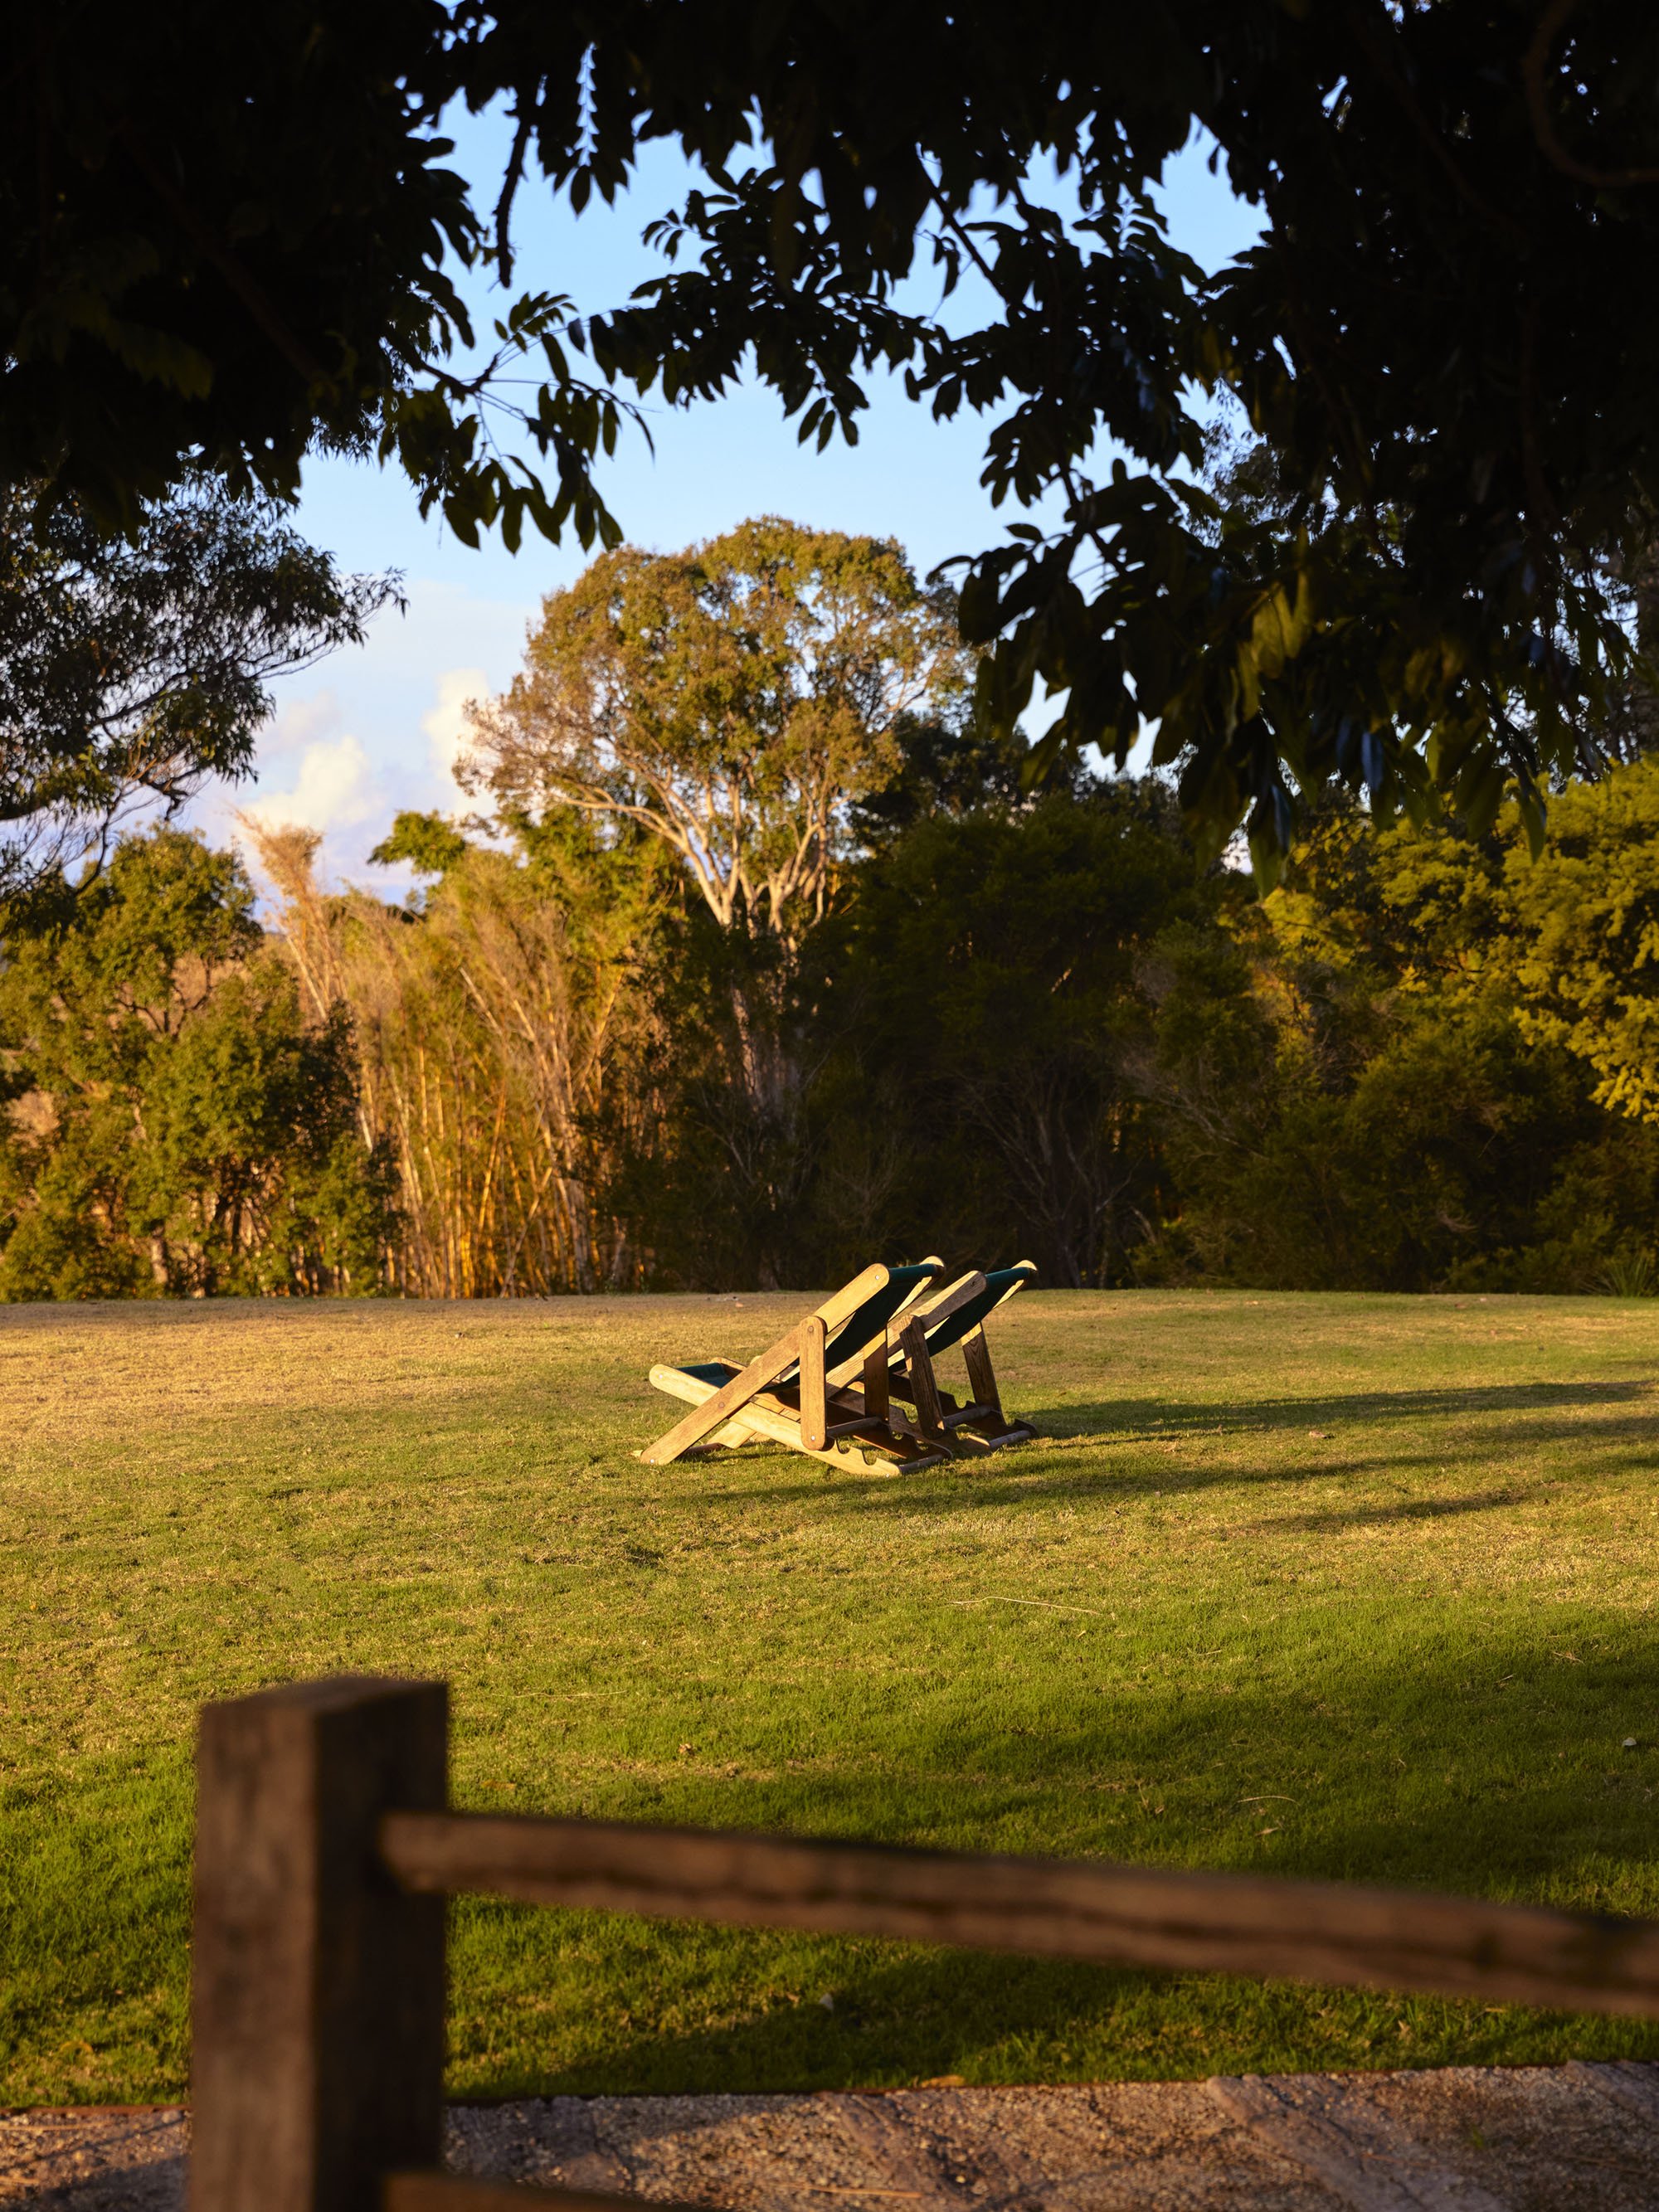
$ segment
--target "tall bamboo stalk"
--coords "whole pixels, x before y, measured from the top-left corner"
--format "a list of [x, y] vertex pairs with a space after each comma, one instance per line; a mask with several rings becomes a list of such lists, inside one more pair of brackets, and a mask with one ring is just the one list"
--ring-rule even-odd
[[366, 1138], [387, 1138], [398, 1168], [403, 1231], [394, 1272], [405, 1294], [435, 1297], [538, 1294], [627, 1285], [637, 1272], [623, 1224], [597, 1196], [613, 1177], [617, 1156], [647, 1109], [641, 1088], [624, 1071], [641, 1066], [653, 1016], [627, 931], [584, 928], [578, 948], [564, 907], [505, 854], [476, 850], [413, 916], [358, 892], [327, 897], [314, 881], [317, 841], [308, 832], [270, 831], [250, 820], [245, 825], [282, 900], [277, 922], [317, 1019], [343, 1004], [351, 1019], [362, 1068], [361, 1109]]

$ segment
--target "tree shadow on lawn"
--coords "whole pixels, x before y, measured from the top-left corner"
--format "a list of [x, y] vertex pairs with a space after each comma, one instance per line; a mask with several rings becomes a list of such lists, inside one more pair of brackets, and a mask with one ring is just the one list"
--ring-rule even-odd
[[1454, 1498], [1406, 1500], [1389, 1504], [1278, 1516], [1250, 1524], [1255, 1530], [1312, 1534], [1362, 1527], [1383, 1527], [1405, 1522], [1428, 1522], [1503, 1509], [1529, 1502], [1534, 1493], [1528, 1486], [1517, 1485]]
[[[1613, 1469], [1607, 1454], [1621, 1446], [1651, 1454], [1659, 1443], [1659, 1406], [1651, 1386], [1638, 1382], [1522, 1384], [1258, 1401], [1241, 1407], [1148, 1399], [1055, 1407], [1023, 1413], [1038, 1433], [1032, 1442], [981, 1458], [967, 1458], [911, 1476], [877, 1471], [859, 1455], [834, 1470], [769, 1444], [696, 1462], [711, 1498], [753, 1504], [794, 1502], [830, 1482], [846, 1507], [929, 1515], [1037, 1498], [1094, 1493], [1172, 1498], [1218, 1488], [1302, 1484], [1330, 1479], [1446, 1474], [1455, 1464], [1485, 1462], [1493, 1448], [1565, 1441], [1602, 1456], [1589, 1472], [1599, 1480]], [[1074, 1465], [1071, 1457], [1079, 1445], [1120, 1449], [1260, 1436], [1288, 1438], [1326, 1422], [1360, 1431], [1314, 1460], [1253, 1467]], [[1409, 1501], [1355, 1513], [1354, 1519], [1403, 1519], [1486, 1510], [1526, 1501], [1532, 1486], [1522, 1483], [1480, 1492], [1465, 1500]], [[1411, 1451], [1380, 1440], [1393, 1422], [1459, 1418], [1456, 1437]], [[1517, 1428], [1512, 1416], [1595, 1407], [1643, 1408], [1604, 1418], [1529, 1419]], [[738, 1469], [790, 1467], [789, 1480], [750, 1483]], [[1279, 1525], [1334, 1528], [1348, 1516], [1339, 1513]], [[1375, 1453], [1357, 1449], [1368, 1429], [1380, 1432]], [[1470, 1417], [1491, 1417], [1487, 1433], [1468, 1428]]]
[[[538, 1793], [540, 1809], [639, 1820], [1386, 1882], [1659, 1915], [1651, 1823], [1659, 1789], [1659, 1649], [1643, 1619], [1586, 1603], [1533, 1607], [1522, 1589], [1446, 1617], [1395, 1603], [1322, 1612], [1288, 1645], [1253, 1627], [1221, 1676], [1198, 1672], [1214, 1609], [1194, 1604], [1135, 1681], [1103, 1663], [1108, 1638], [1036, 1615], [998, 1650], [1021, 1664], [964, 1669], [941, 1643], [937, 1666], [908, 1672], [899, 1698], [876, 1684], [849, 1725], [824, 1722], [826, 1763], [801, 1764], [796, 1708], [731, 1744], [750, 1770], [736, 1781], [689, 1769], [644, 1776], [626, 1763]], [[1659, 2054], [1659, 2027], [1268, 1985], [569, 1914], [542, 1914], [468, 1899], [457, 1911], [457, 2089], [500, 2096], [554, 2090], [795, 2089], [961, 2075], [1027, 2081]], [[188, 1901], [189, 1761], [176, 1744], [137, 1779], [122, 1759], [13, 1806], [6, 1864], [16, 1907], [5, 1934], [0, 2029], [56, 2099], [143, 2076], [148, 2095], [179, 2094]], [[92, 2037], [85, 2074], [58, 2055]]]
[[[1425, 1657], [1399, 1623], [1380, 1623], [1374, 1648], [1222, 1698], [1181, 1688], [1181, 1669], [1135, 1699], [1059, 1687], [1051, 1725], [1000, 1725], [979, 1700], [951, 1710], [948, 1692], [911, 1709], [878, 1762], [701, 1795], [692, 1782], [665, 1802], [618, 1805], [629, 1817], [1387, 1884], [1659, 1913], [1650, 1839], [1659, 1747], [1623, 1755], [1621, 1740], [1635, 1712], [1659, 1713], [1659, 1653], [1616, 1616], [1577, 1621], [1581, 1651], [1598, 1636], [1623, 1646], [1592, 1668], [1562, 1668], [1533, 1617], [1472, 1620], [1456, 1656]], [[1510, 2007], [1115, 1969], [796, 1936], [562, 1914], [539, 1917], [470, 1903], [458, 1929], [458, 2026], [478, 2019], [488, 2032], [457, 2038], [462, 2094], [485, 2089], [480, 2067], [506, 2063], [486, 2093], [810, 2089], [961, 2075], [978, 2080], [1030, 2081], [1399, 2065], [1537, 2063], [1573, 2055], [1659, 2057], [1659, 2022], [1575, 2019]], [[515, 1990], [544, 1996], [544, 2057], [502, 2051]]]
[[[1040, 1442], [982, 1462], [963, 1462], [907, 1477], [822, 1468], [781, 1450], [720, 1467], [715, 1480], [704, 1474], [706, 1502], [748, 1507], [799, 1505], [816, 1494], [836, 1512], [932, 1519], [1049, 1499], [1160, 1500], [1173, 1503], [1216, 1491], [1293, 1491], [1316, 1482], [1449, 1476], [1457, 1464], [1489, 1465], [1492, 1447], [1478, 1443], [1429, 1452], [1324, 1455], [1301, 1463], [1256, 1466], [1077, 1464], [1070, 1456], [1043, 1454]], [[1399, 1500], [1387, 1504], [1280, 1518], [1256, 1525], [1310, 1530], [1355, 1522], [1425, 1519], [1524, 1504], [1570, 1482], [1601, 1482], [1614, 1473], [1650, 1471], [1656, 1443], [1652, 1424], [1581, 1424], [1527, 1433], [1533, 1441], [1565, 1437], [1583, 1449], [1586, 1463], [1449, 1498]], [[781, 1463], [800, 1469], [773, 1481], [738, 1479]]]
[[1155, 1399], [1069, 1401], [1028, 1416], [1042, 1435], [1058, 1439], [1095, 1438], [1118, 1443], [1171, 1440], [1193, 1432], [1217, 1435], [1300, 1431], [1326, 1423], [1379, 1423], [1642, 1402], [1654, 1398], [1653, 1387], [1643, 1382], [1578, 1382], [1575, 1383], [1522, 1383], [1403, 1391], [1380, 1391], [1302, 1398], [1268, 1398], [1242, 1404], [1183, 1402]]
[[[506, 2054], [494, 2020], [476, 2039], [466, 2032], [465, 1994], [452, 2046], [451, 2094], [465, 2100], [577, 2095], [793, 2094], [955, 2082], [1032, 2084], [1234, 2075], [1559, 2063], [1570, 2057], [1659, 2059], [1659, 2024], [1638, 2019], [1582, 2016], [1423, 1996], [1195, 1974], [1163, 1974], [988, 1953], [915, 1951], [879, 1942], [753, 1941], [752, 2002], [703, 2027], [655, 2025], [653, 2000], [694, 2012], [700, 1972], [676, 1988], [687, 1950], [707, 1955], [701, 1931], [660, 1924], [647, 1957], [598, 1931], [586, 1935], [588, 1976], [615, 1991], [615, 2003], [588, 2007], [574, 2037], [556, 1994], [563, 1976], [553, 1958], [531, 1977], [546, 2030]], [[719, 1979], [743, 1976], [740, 1932], [724, 1929]], [[501, 1920], [520, 1908], [488, 1908]]]

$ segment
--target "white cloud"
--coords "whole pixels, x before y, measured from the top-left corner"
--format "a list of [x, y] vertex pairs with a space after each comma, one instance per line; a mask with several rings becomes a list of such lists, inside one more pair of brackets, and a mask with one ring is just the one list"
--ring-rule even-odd
[[304, 697], [289, 697], [280, 702], [274, 720], [259, 732], [256, 748], [258, 769], [262, 774], [271, 761], [296, 754], [341, 726], [342, 714], [337, 696], [332, 689], [325, 689]]
[[470, 735], [465, 711], [469, 702], [487, 699], [492, 686], [483, 667], [471, 666], [446, 670], [437, 678], [435, 706], [422, 719], [421, 727], [428, 738], [431, 769], [447, 791], [453, 787], [456, 765], [470, 750]]
[[269, 824], [298, 825], [326, 833], [358, 825], [382, 809], [383, 801], [368, 755], [360, 739], [349, 732], [334, 740], [317, 740], [305, 744], [292, 790], [263, 791], [243, 809], [252, 818]]
[[[367, 646], [335, 655], [321, 686], [312, 671], [273, 683], [278, 711], [259, 736], [253, 775], [245, 782], [214, 785], [192, 804], [189, 817], [217, 844], [235, 839], [235, 812], [245, 810], [263, 822], [299, 823], [323, 832], [322, 872], [339, 880], [364, 879], [381, 896], [396, 896], [407, 887], [399, 871], [370, 867], [368, 858], [399, 810], [458, 810], [465, 805], [452, 776], [454, 762], [464, 750], [463, 709], [468, 698], [487, 699], [503, 687], [518, 662], [533, 602], [488, 599], [456, 584], [418, 578], [410, 582], [408, 617], [383, 615], [372, 627]], [[374, 556], [358, 558], [353, 565], [378, 566]]]

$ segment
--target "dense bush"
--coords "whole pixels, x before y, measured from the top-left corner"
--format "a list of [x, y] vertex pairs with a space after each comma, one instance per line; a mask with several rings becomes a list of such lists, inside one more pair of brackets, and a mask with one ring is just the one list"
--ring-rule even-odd
[[1356, 811], [1328, 817], [1296, 853], [1284, 886], [1237, 917], [1239, 958], [1228, 987], [1214, 969], [1176, 985], [1166, 1003], [1154, 1073], [1181, 1212], [1161, 1243], [1166, 1264], [1251, 1284], [1316, 1288], [1581, 1290], [1646, 1286], [1653, 1274], [1659, 1168], [1651, 1054], [1655, 914], [1659, 914], [1659, 763], [1645, 762], [1557, 798], [1551, 843], [1535, 861], [1512, 817], [1478, 842], [1449, 829], [1376, 830]]
[[1318, 821], [1271, 896], [1193, 853], [1159, 782], [1108, 781], [1024, 799], [1008, 762], [954, 733], [917, 730], [795, 959], [717, 921], [652, 840], [558, 810], [507, 817], [495, 845], [430, 817], [404, 817], [385, 850], [423, 871], [431, 888], [404, 907], [318, 890], [307, 839], [265, 841], [283, 899], [268, 936], [237, 861], [172, 831], [130, 841], [47, 927], [7, 946], [0, 999], [10, 1127], [0, 1158], [0, 1293], [10, 1297], [398, 1288], [419, 1294], [829, 1282], [868, 1258], [938, 1250], [951, 1262], [1028, 1255], [1057, 1284], [1216, 1282], [1312, 1289], [1659, 1289], [1659, 762], [1559, 795], [1549, 848], [1534, 861], [1513, 822], [1476, 841], [1448, 829], [1378, 830], [1352, 810]]
[[1552, 843], [1534, 862], [1513, 818], [1479, 841], [1447, 829], [1376, 830], [1355, 810], [1329, 814], [1298, 848], [1283, 884], [1263, 901], [1233, 872], [1200, 865], [1158, 784], [1113, 783], [1028, 805], [996, 793], [981, 805], [935, 806], [861, 863], [803, 970], [793, 1012], [803, 1095], [769, 1154], [779, 1206], [760, 1219], [745, 1199], [760, 1178], [733, 1172], [718, 1018], [676, 1026], [690, 1068], [656, 1176], [631, 1194], [662, 1278], [696, 1285], [757, 1279], [830, 1280], [871, 1250], [1035, 1257], [1050, 1282], [1110, 1284], [1200, 1279], [1304, 1289], [1659, 1289], [1659, 763], [1644, 763], [1557, 798]]
[[13, 1299], [254, 1291], [374, 1291], [397, 1231], [390, 1161], [361, 1133], [349, 1018], [343, 1006], [319, 1023], [304, 1020], [294, 969], [266, 941], [252, 912], [253, 891], [234, 859], [174, 830], [126, 841], [106, 874], [66, 901], [57, 921], [8, 945], [0, 981], [0, 1037], [11, 1127], [0, 1158], [0, 1295]]

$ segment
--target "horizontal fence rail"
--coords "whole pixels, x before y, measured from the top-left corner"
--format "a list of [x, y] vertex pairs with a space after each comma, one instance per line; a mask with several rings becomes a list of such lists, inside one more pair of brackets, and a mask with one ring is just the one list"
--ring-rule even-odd
[[1659, 2018], [1659, 1923], [1343, 1884], [937, 1851], [855, 1843], [447, 1810], [447, 1698], [444, 1684], [345, 1678], [278, 1688], [204, 1710], [198, 1741], [194, 1915], [191, 2212], [608, 2212], [623, 2200], [465, 2179], [441, 2172], [446, 1893], [465, 1891], [539, 1904], [1009, 1951], [1142, 1968], [1243, 1973]]
[[380, 1821], [380, 1851], [401, 1885], [416, 1893], [474, 1892], [543, 1905], [607, 1909], [632, 1914], [859, 1935], [1156, 1969], [1230, 1972], [1510, 2002], [1568, 2009], [1659, 2015], [1659, 1923], [1332, 1882], [1009, 1856], [977, 1856], [866, 1844], [558, 1819], [398, 1811]]

